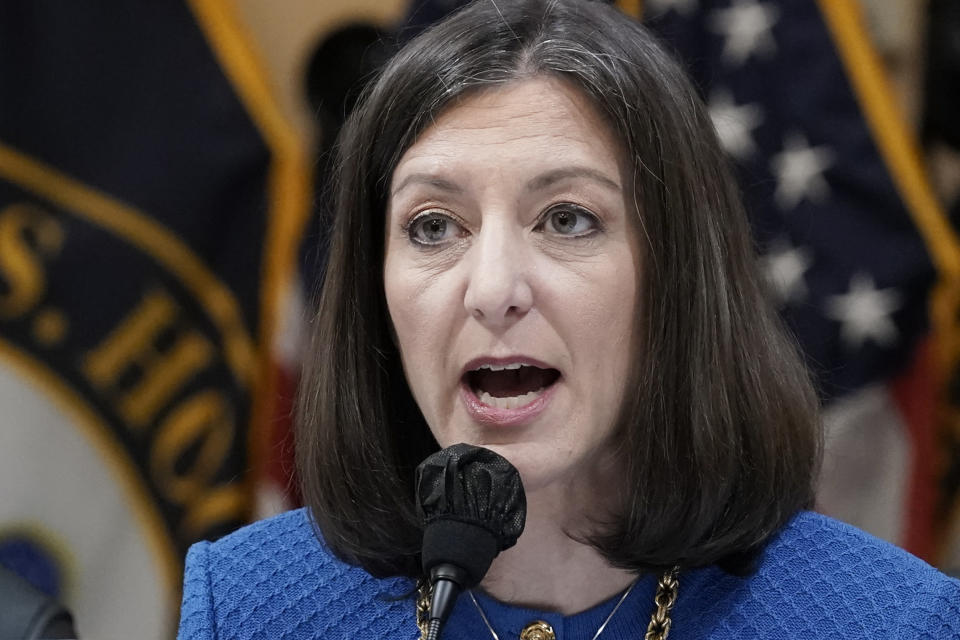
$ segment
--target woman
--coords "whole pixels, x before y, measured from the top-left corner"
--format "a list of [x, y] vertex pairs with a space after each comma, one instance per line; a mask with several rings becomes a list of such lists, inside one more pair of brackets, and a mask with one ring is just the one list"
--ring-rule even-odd
[[516, 546], [498, 556], [479, 588], [459, 599], [443, 638], [634, 638], [644, 635], [680, 639], [759, 637], [960, 638], [960, 586], [918, 560], [846, 526], [808, 512], [819, 449], [816, 400], [796, 352], [763, 299], [742, 207], [704, 108], [681, 70], [641, 27], [605, 5], [572, 1], [479, 1], [414, 40], [392, 60], [367, 92], [342, 134], [328, 268], [300, 405], [298, 460], [308, 509], [253, 525], [213, 544], [196, 545], [188, 557], [180, 637], [415, 637], [421, 527], [413, 498], [413, 468], [437, 448], [464, 441], [492, 449], [514, 463], [524, 482], [528, 506], [527, 525]]

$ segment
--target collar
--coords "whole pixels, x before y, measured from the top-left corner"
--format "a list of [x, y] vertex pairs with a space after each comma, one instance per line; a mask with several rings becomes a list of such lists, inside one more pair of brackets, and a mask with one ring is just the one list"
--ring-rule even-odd
[[[558, 640], [590, 640], [622, 596], [622, 592], [582, 612], [567, 616], [558, 613], [515, 606], [498, 601], [479, 590], [474, 590], [477, 601], [501, 640], [517, 640], [525, 626], [539, 619], [551, 625]], [[658, 577], [652, 573], [641, 577], [618, 611], [610, 620], [602, 636], [601, 640], [617, 640], [641, 637], [645, 631], [653, 609], [653, 600]], [[468, 595], [464, 593], [458, 600], [444, 631], [444, 638], [463, 640], [493, 640], [479, 613]]]

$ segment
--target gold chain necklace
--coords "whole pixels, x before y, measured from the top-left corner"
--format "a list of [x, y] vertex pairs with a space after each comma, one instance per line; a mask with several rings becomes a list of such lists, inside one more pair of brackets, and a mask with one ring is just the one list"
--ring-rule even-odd
[[[670, 613], [676, 601], [678, 593], [678, 579], [679, 567], [675, 566], [660, 576], [654, 600], [655, 608], [648, 625], [644, 640], [667, 640], [671, 625]], [[421, 579], [417, 585], [418, 596], [416, 604], [416, 614], [417, 622], [420, 632], [420, 640], [424, 640], [427, 636], [429, 608], [432, 589], [426, 580]], [[598, 629], [592, 640], [597, 640], [610, 620], [619, 608], [636, 583], [635, 581], [623, 595], [617, 604]], [[500, 640], [471, 592], [471, 597], [494, 640]]]

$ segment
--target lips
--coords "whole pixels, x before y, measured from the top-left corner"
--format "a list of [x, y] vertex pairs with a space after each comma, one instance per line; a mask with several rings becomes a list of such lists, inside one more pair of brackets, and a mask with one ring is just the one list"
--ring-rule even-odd
[[538, 361], [523, 359], [481, 359], [469, 363], [461, 380], [461, 389], [468, 410], [477, 421], [489, 423], [511, 424], [528, 421], [545, 407], [561, 374], [558, 370]]

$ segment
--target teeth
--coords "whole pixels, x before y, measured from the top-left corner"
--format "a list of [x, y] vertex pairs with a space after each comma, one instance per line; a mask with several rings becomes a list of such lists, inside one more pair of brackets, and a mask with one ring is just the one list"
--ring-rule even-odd
[[484, 404], [495, 408], [504, 409], [515, 409], [527, 405], [543, 393], [544, 387], [537, 390], [529, 392], [520, 396], [502, 397], [495, 397], [484, 391], [480, 390], [477, 394], [479, 400]]
[[516, 370], [524, 366], [520, 363], [510, 363], [512, 364], [503, 365], [483, 364], [477, 369], [484, 369], [493, 371], [512, 370]]

